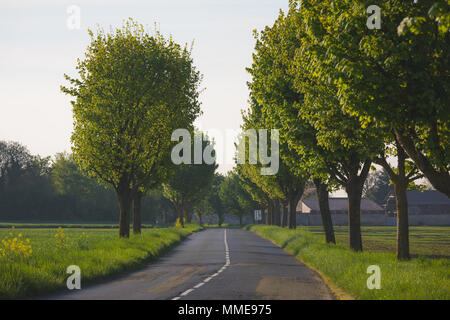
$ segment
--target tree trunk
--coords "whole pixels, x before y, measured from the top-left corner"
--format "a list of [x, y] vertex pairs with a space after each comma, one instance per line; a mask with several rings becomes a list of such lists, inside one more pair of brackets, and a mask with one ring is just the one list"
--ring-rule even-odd
[[408, 214], [408, 206], [406, 193], [408, 186], [408, 179], [406, 175], [406, 162], [407, 156], [404, 150], [397, 141], [398, 169], [397, 179], [392, 179], [394, 182], [394, 190], [396, 199], [397, 215], [397, 260], [407, 260], [410, 258], [409, 249], [409, 237]]
[[133, 198], [133, 233], [138, 234], [142, 233], [141, 232], [141, 206], [142, 194], [141, 192], [137, 192]]
[[242, 225], [242, 218], [243, 218], [242, 214], [239, 214], [239, 223], [241, 227]]
[[296, 229], [296, 210], [298, 202], [298, 201], [297, 197], [292, 196], [289, 200], [289, 229]]
[[274, 219], [273, 224], [277, 226], [280, 226], [281, 219], [280, 218], [281, 214], [280, 207], [280, 201], [277, 199], [275, 199], [274, 202], [274, 212], [273, 217], [274, 215], [273, 221]]
[[119, 237], [124, 238], [129, 238], [130, 232], [130, 219], [131, 203], [132, 201], [130, 191], [126, 189], [124, 190], [117, 191], [117, 195], [119, 202], [120, 211], [119, 222]]
[[402, 183], [394, 184], [394, 189], [396, 198], [397, 216], [397, 259], [402, 260], [408, 260], [410, 256], [409, 253], [409, 237], [408, 214], [408, 208], [406, 192], [407, 188], [406, 184]]
[[268, 206], [268, 210], [267, 223], [268, 225], [272, 225], [273, 223], [273, 204], [272, 200], [269, 200]]
[[183, 205], [179, 213], [179, 220], [182, 226], [183, 229], [184, 227], [184, 223], [186, 212], [185, 208], [184, 207]]
[[282, 220], [281, 225], [283, 228], [287, 226], [288, 205], [288, 203], [284, 201], [282, 204]]
[[327, 188], [329, 185], [322, 183], [320, 179], [314, 179], [314, 183], [316, 187], [320, 211], [322, 220], [322, 224], [324, 229], [325, 237], [327, 243], [335, 243], [335, 237], [333, 225], [329, 207], [329, 196]]
[[179, 222], [184, 229], [184, 210], [182, 209], [178, 212], [178, 216]]
[[177, 214], [178, 216], [178, 220], [182, 227], [184, 228], [184, 201], [182, 200], [177, 201], [175, 208], [176, 207]]
[[185, 204], [185, 215], [186, 221], [189, 225], [192, 222], [193, 210], [192, 206], [189, 202], [186, 206]]
[[409, 236], [408, 213], [408, 205], [406, 192], [410, 181], [406, 173], [406, 164], [407, 154], [397, 139], [396, 138], [397, 158], [397, 173], [393, 170], [388, 162], [387, 162], [385, 157], [381, 157], [377, 159], [379, 164], [385, 169], [394, 185], [394, 190], [396, 202], [397, 222], [397, 250], [396, 254], [398, 260], [406, 260], [410, 258], [409, 249]]
[[360, 209], [362, 193], [362, 189], [363, 185], [359, 183], [358, 179], [353, 179], [348, 182], [346, 187], [346, 191], [348, 195], [348, 220], [349, 246], [351, 250], [358, 251], [362, 251], [361, 227], [360, 224]]

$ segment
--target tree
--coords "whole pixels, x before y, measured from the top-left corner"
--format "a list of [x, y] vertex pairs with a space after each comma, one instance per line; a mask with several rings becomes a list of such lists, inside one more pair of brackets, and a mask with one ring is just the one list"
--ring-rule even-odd
[[10, 142], [0, 141], [0, 191], [4, 191], [7, 186], [14, 180], [24, 172], [24, 170], [32, 166], [33, 158], [26, 147], [16, 142]]
[[243, 223], [243, 216], [246, 215], [251, 214], [253, 210], [257, 206], [256, 202], [252, 199], [251, 195], [243, 188], [240, 182], [239, 177], [235, 172], [230, 172], [220, 186], [219, 194], [222, 201], [226, 210], [231, 214], [239, 217], [239, 222], [241, 226]]
[[[74, 159], [72, 154], [66, 153], [58, 153], [53, 157], [43, 157], [31, 154], [26, 147], [16, 142], [6, 142], [0, 141], [1, 176], [0, 177], [0, 215], [2, 219], [18, 221], [53, 221], [77, 223], [81, 221], [102, 222], [109, 224], [118, 218], [118, 206], [113, 188], [99, 183], [96, 179], [85, 176]], [[172, 205], [162, 195], [160, 187], [148, 192], [142, 202], [142, 221], [154, 224], [159, 222], [166, 223], [176, 220]]]
[[[381, 5], [384, 23], [380, 30], [370, 30], [363, 26], [366, 20], [364, 1], [348, 2], [344, 1], [332, 2], [331, 0], [322, 2], [308, 1], [317, 11], [323, 10], [318, 28], [322, 34], [319, 46], [327, 52], [321, 64], [313, 66], [322, 75], [321, 80], [335, 84], [338, 89], [337, 96], [344, 111], [359, 117], [364, 124], [376, 122], [394, 135], [391, 140], [392, 144], [396, 140], [436, 189], [450, 197], [450, 155], [448, 146], [450, 139], [448, 103], [450, 96], [449, 81], [450, 77], [448, 49], [450, 45], [450, 36], [448, 32], [448, 10], [450, 6], [447, 1], [437, 2], [430, 8], [430, 1], [422, 1], [412, 4], [408, 2], [384, 1]], [[323, 73], [334, 70], [327, 76]]]
[[[262, 164], [261, 157], [262, 140], [259, 129], [265, 130], [273, 128], [264, 124], [264, 119], [262, 114], [263, 110], [254, 98], [250, 95], [250, 108], [243, 115], [244, 124], [240, 127], [244, 130], [239, 138], [239, 143], [236, 145], [237, 151], [236, 161], [237, 165], [237, 172], [246, 187], [243, 188], [252, 196], [253, 200], [261, 201], [260, 195], [262, 192], [267, 209], [267, 222], [270, 226], [271, 224], [280, 225], [280, 201], [283, 195], [272, 174], [266, 175], [262, 175], [262, 168], [266, 166]], [[267, 145], [265, 150], [271, 153], [271, 156], [279, 157], [279, 155]], [[272, 141], [272, 137], [270, 134], [265, 142]], [[255, 141], [258, 145], [250, 147], [250, 143], [254, 143]], [[250, 158], [255, 161], [255, 163], [250, 163]], [[244, 155], [239, 153], [245, 152]], [[279, 144], [279, 141], [274, 142]]]
[[96, 181], [85, 177], [79, 169], [72, 154], [65, 153], [57, 153], [53, 162], [51, 173], [53, 183], [57, 192], [60, 194], [70, 194], [82, 198], [87, 196], [92, 191], [91, 186], [96, 184]]
[[[243, 166], [242, 172], [263, 190], [268, 196], [268, 202], [270, 210], [269, 222], [277, 225], [286, 226], [289, 221], [289, 228], [296, 228], [296, 211], [297, 205], [303, 193], [306, 181], [306, 172], [301, 170], [296, 170], [296, 167], [291, 165], [288, 161], [295, 161], [295, 154], [289, 148], [283, 136], [278, 140], [279, 148], [279, 152], [282, 156], [277, 173], [273, 175], [261, 175], [259, 171], [260, 165], [254, 165], [248, 164]], [[279, 129], [279, 120], [273, 109], [267, 106], [265, 108], [263, 103], [259, 104], [256, 100], [252, 100], [251, 106], [244, 118], [244, 129], [259, 128], [264, 128]], [[251, 83], [250, 87], [253, 93], [257, 90]], [[282, 216], [279, 208], [282, 207]]]
[[155, 36], [149, 36], [141, 25], [129, 19], [122, 28], [109, 33], [99, 30], [96, 36], [90, 29], [91, 42], [87, 49], [84, 60], [79, 60], [77, 67], [79, 80], [65, 75], [72, 87], [61, 87], [62, 91], [76, 99], [72, 101], [74, 118], [74, 129], [71, 140], [74, 157], [83, 170], [103, 183], [111, 184], [116, 192], [120, 208], [119, 229], [119, 237], [129, 237], [130, 214], [131, 204], [134, 194], [152, 178], [159, 160], [170, 147], [170, 139], [173, 129], [190, 126], [200, 112], [198, 97], [199, 73], [195, 70], [189, 51], [175, 43], [171, 38], [167, 39], [157, 32]]
[[[132, 200], [133, 212], [133, 233], [137, 234], [141, 233], [141, 226], [142, 220], [141, 216], [142, 198], [146, 196], [153, 190], [162, 185], [163, 182], [166, 182], [173, 173], [175, 169], [175, 167], [171, 161], [169, 152], [165, 152], [159, 160], [160, 161], [156, 164], [152, 175], [150, 179], [146, 180], [147, 181], [135, 190]], [[136, 175], [144, 175], [144, 172], [140, 172]]]
[[142, 214], [142, 220], [147, 221], [153, 224], [167, 225], [172, 223], [176, 221], [177, 214], [173, 207], [172, 203], [163, 196], [163, 190], [162, 186], [157, 187], [157, 188], [149, 190], [146, 194], [142, 199], [142, 208], [141, 206]]
[[44, 158], [32, 155], [26, 147], [16, 142], [10, 142], [0, 141], [0, 212], [3, 219], [12, 219], [16, 220], [27, 219], [40, 219], [44, 215], [51, 215], [47, 212], [51, 209], [50, 205], [53, 197], [53, 190], [49, 176], [50, 168], [50, 161], [49, 157]]
[[56, 153], [52, 166], [51, 176], [54, 188], [56, 192], [65, 202], [70, 204], [71, 210], [70, 214], [76, 217], [82, 216], [87, 213], [86, 207], [91, 203], [88, 198], [94, 193], [94, 189], [98, 185], [96, 181], [83, 175], [74, 159], [72, 154], [64, 153]]
[[198, 223], [202, 226], [203, 225], [203, 221], [202, 218], [210, 213], [212, 209], [208, 200], [208, 199], [205, 198], [201, 200], [195, 205], [194, 204], [194, 209], [198, 219]]
[[235, 170], [239, 177], [239, 180], [242, 187], [251, 197], [257, 206], [256, 208], [263, 210], [261, 211], [266, 211], [265, 218], [267, 224], [271, 224], [272, 218], [272, 201], [268, 195], [264, 191], [264, 190], [251, 180], [249, 173], [247, 171], [249, 164], [240, 164], [235, 167]]
[[380, 153], [384, 142], [380, 137], [380, 129], [372, 124], [362, 124], [357, 116], [343, 112], [339, 98], [337, 85], [329, 80], [336, 73], [332, 67], [333, 63], [327, 60], [328, 48], [322, 45], [322, 38], [328, 30], [321, 20], [328, 19], [328, 11], [332, 11], [333, 7], [325, 6], [318, 2], [304, 1], [299, 7], [293, 2], [290, 11], [290, 23], [295, 25], [296, 31], [295, 35], [298, 47], [295, 55], [291, 62], [291, 74], [295, 76], [294, 85], [298, 92], [303, 94], [303, 102], [298, 105], [300, 117], [307, 121], [316, 131], [316, 141], [320, 149], [316, 150], [332, 180], [342, 186], [347, 191], [349, 202], [349, 245], [352, 250], [362, 251], [360, 224], [360, 208], [362, 189], [371, 166], [372, 158]]
[[[212, 145], [207, 136], [203, 137], [203, 133], [197, 131], [192, 139], [187, 143], [188, 148], [191, 148], [194, 152], [190, 152], [186, 149], [182, 149], [182, 153], [191, 154], [187, 159], [188, 163], [179, 164], [173, 176], [164, 185], [164, 196], [171, 201], [176, 209], [180, 223], [184, 228], [184, 219], [189, 220], [188, 213], [191, 209], [193, 204], [203, 199], [206, 195], [212, 183], [215, 171], [218, 167], [214, 159], [213, 163], [209, 164], [203, 161], [195, 165], [195, 140], [201, 141], [201, 154], [203, 155], [206, 150], [211, 150]], [[214, 153], [213, 148], [211, 153]]]
[[380, 205], [384, 205], [388, 195], [392, 191], [392, 187], [390, 181], [389, 175], [387, 174], [386, 170], [383, 169], [381, 170], [372, 171], [369, 175], [364, 185], [363, 192], [363, 198], [371, 200], [379, 204]]
[[51, 166], [51, 171], [49, 175], [55, 193], [53, 202], [58, 203], [65, 203], [59, 209], [61, 214], [60, 219], [70, 215], [72, 219], [95, 220], [99, 221], [105, 219], [112, 220], [111, 212], [118, 209], [114, 202], [114, 192], [111, 187], [99, 184], [96, 179], [90, 178], [83, 174], [78, 165], [74, 159], [73, 154], [64, 153], [56, 153]]
[[[391, 154], [398, 157], [398, 168], [392, 168], [385, 158], [390, 153], [383, 151], [373, 160], [384, 167], [393, 182], [397, 201], [397, 258], [406, 260], [409, 256], [408, 233], [408, 220], [406, 190], [411, 183], [422, 176], [416, 169], [420, 169], [435, 187], [450, 196], [449, 155], [447, 148], [450, 136], [447, 123], [449, 118], [448, 108], [449, 92], [448, 82], [449, 76], [449, 60], [447, 52], [450, 38], [447, 32], [442, 32], [444, 14], [440, 5], [429, 11], [429, 3], [421, 2], [413, 5], [407, 2], [387, 1], [382, 4], [383, 26], [380, 30], [369, 30], [363, 25], [367, 18], [363, 0], [352, 3], [341, 1], [309, 1], [304, 3], [310, 11], [320, 12], [320, 16], [313, 18], [314, 28], [313, 34], [320, 34], [320, 41], [315, 42], [314, 52], [320, 54], [320, 59], [315, 59], [312, 65], [320, 81], [336, 86], [337, 90], [336, 94], [343, 111], [359, 118], [363, 127], [373, 124], [382, 129], [379, 135], [388, 147], [393, 146]], [[408, 156], [414, 161], [415, 166], [407, 160]]]
[[[252, 76], [252, 80], [249, 84], [252, 96], [262, 108], [266, 125], [275, 126], [281, 130], [280, 145], [280, 154], [282, 161], [277, 179], [284, 196], [284, 201], [289, 204], [289, 228], [296, 228], [295, 220], [297, 204], [302, 195], [306, 181], [306, 177], [314, 177], [317, 187], [326, 242], [335, 242], [331, 216], [329, 211], [327, 185], [323, 183], [324, 171], [316, 152], [317, 147], [314, 129], [305, 121], [298, 117], [297, 105], [303, 103], [304, 95], [294, 87], [295, 77], [289, 72], [297, 45], [295, 24], [290, 23], [290, 17], [285, 17], [281, 11], [279, 16], [272, 27], [267, 27], [259, 34], [255, 32], [256, 44], [252, 67], [247, 69]], [[283, 205], [285, 211], [286, 205]]]
[[224, 218], [225, 210], [224, 205], [220, 197], [219, 193], [220, 187], [223, 182], [225, 178], [224, 176], [216, 172], [213, 177], [211, 185], [203, 201], [206, 201], [207, 204], [203, 204], [209, 209], [206, 212], [207, 215], [209, 213], [217, 215], [218, 221], [218, 225], [221, 226], [223, 222]]
[[280, 153], [282, 161], [277, 179], [284, 194], [284, 199], [288, 199], [290, 216], [289, 223], [289, 228], [296, 228], [295, 220], [297, 204], [302, 195], [307, 177], [313, 177], [317, 187], [321, 215], [324, 228], [326, 242], [335, 242], [333, 228], [328, 203], [328, 184], [329, 176], [324, 168], [324, 163], [318, 155], [320, 148], [317, 144], [315, 129], [306, 121], [298, 116], [298, 106], [302, 104], [305, 95], [294, 87], [295, 77], [290, 71], [298, 43], [296, 36], [296, 26], [291, 17], [285, 16], [282, 11], [272, 27], [266, 27], [260, 34], [254, 33], [257, 40], [252, 67], [247, 69], [252, 76], [252, 81], [249, 85], [251, 89], [252, 96], [263, 109], [262, 113], [266, 119], [266, 125], [273, 125], [280, 128]]
[[[405, 260], [409, 259], [409, 234], [408, 215], [407, 188], [414, 186], [414, 181], [423, 177], [413, 162], [408, 160], [407, 154], [396, 139], [395, 144], [395, 148], [389, 148], [382, 154], [375, 158], [375, 162], [382, 166], [389, 176], [394, 185], [394, 191], [396, 200], [397, 218], [397, 259], [401, 260]], [[386, 159], [388, 154], [397, 155], [397, 168], [393, 168]]]
[[280, 202], [283, 196], [279, 186], [276, 182], [275, 177], [270, 175], [261, 175], [260, 170], [260, 165], [246, 163], [238, 165], [238, 171], [242, 182], [247, 186], [243, 188], [251, 195], [253, 200], [258, 201], [261, 205], [261, 201], [266, 204], [264, 205], [267, 209], [267, 224], [272, 225], [280, 225], [281, 222], [280, 217]]

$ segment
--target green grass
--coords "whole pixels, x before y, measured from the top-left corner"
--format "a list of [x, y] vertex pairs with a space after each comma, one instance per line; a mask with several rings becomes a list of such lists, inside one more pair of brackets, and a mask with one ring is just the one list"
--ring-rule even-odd
[[[46, 223], [38, 222], [0, 222], [0, 228], [5, 228], [9, 229], [13, 226], [16, 228], [35, 228], [39, 229], [46, 228], [56, 228], [60, 227], [65, 228], [75, 228], [98, 229], [109, 229], [118, 228], [118, 224], [110, 223], [72, 223], [50, 222]], [[143, 224], [141, 228], [152, 228], [153, 226], [149, 224]]]
[[[273, 226], [253, 225], [246, 228], [272, 241], [294, 255], [307, 264], [320, 271], [328, 280], [347, 293], [358, 299], [450, 299], [450, 260], [446, 258], [427, 258], [423, 255], [405, 262], [397, 261], [394, 253], [382, 250], [392, 251], [392, 235], [395, 239], [391, 229], [384, 227], [363, 228], [363, 245], [370, 251], [360, 252], [353, 252], [341, 243], [334, 245], [329, 245], [324, 242], [322, 234], [318, 234], [317, 230], [309, 231], [305, 228], [291, 230]], [[425, 253], [427, 247], [437, 250], [439, 256], [449, 256], [448, 235], [450, 228], [441, 228], [423, 227], [414, 230], [412, 235], [413, 251]], [[366, 272], [369, 265], [378, 265], [381, 269], [381, 289], [368, 290], [366, 282], [369, 276]], [[338, 230], [338, 242], [345, 241], [344, 228]], [[368, 244], [372, 240], [372, 250]], [[435, 249], [438, 243], [439, 249]]]
[[[409, 228], [410, 236], [410, 252], [413, 257], [417, 257], [422, 256], [430, 258], [450, 258], [450, 227], [421, 226], [421, 227], [412, 226]], [[386, 226], [362, 226], [362, 232], [363, 246], [365, 251], [382, 251], [395, 252], [396, 248], [396, 227]], [[345, 226], [337, 226], [335, 229], [336, 241], [345, 245], [348, 245], [348, 228]], [[322, 236], [324, 231], [321, 226], [307, 227], [305, 228], [315, 234]]]
[[[0, 298], [5, 299], [30, 297], [54, 292], [65, 289], [67, 276], [66, 269], [69, 265], [78, 265], [81, 269], [82, 285], [87, 283], [96, 281], [142, 265], [142, 263], [154, 260], [163, 254], [170, 248], [192, 233], [201, 229], [198, 225], [186, 225], [185, 229], [179, 228], [157, 228], [143, 230], [142, 235], [131, 235], [130, 239], [118, 239], [118, 230], [98, 229], [67, 229], [63, 232], [69, 239], [69, 247], [65, 249], [57, 248], [57, 243], [55, 237], [56, 229], [15, 229], [15, 235], [22, 233], [22, 238], [29, 238], [33, 252], [30, 257], [16, 260], [12, 262], [0, 257]], [[12, 230], [8, 229], [0, 229], [0, 238], [1, 240]], [[79, 240], [84, 231], [88, 236], [86, 241]]]

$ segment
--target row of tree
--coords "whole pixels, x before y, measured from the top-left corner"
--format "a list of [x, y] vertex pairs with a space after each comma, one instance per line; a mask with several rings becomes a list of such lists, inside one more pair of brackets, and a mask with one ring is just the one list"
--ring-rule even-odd
[[[229, 179], [215, 173], [217, 167], [213, 142], [204, 134], [195, 130], [193, 122], [201, 113], [198, 99], [201, 76], [194, 66], [189, 49], [176, 44], [171, 38], [165, 39], [157, 30], [153, 36], [146, 32], [143, 26], [130, 19], [120, 28], [107, 33], [101, 29], [95, 34], [90, 30], [91, 41], [82, 60], [77, 61], [78, 78], [66, 77], [71, 87], [61, 86], [62, 91], [73, 97], [74, 130], [72, 136], [73, 157], [84, 174], [96, 179], [101, 184], [109, 186], [116, 192], [120, 209], [119, 224], [120, 237], [129, 237], [130, 216], [133, 216], [133, 232], [141, 233], [141, 200], [154, 190], [160, 188], [175, 210], [180, 224], [190, 223], [195, 211], [201, 222], [201, 216], [207, 214], [217, 214], [221, 223], [226, 210], [241, 217], [250, 210], [250, 202], [243, 208], [233, 203], [231, 193], [236, 186]], [[197, 158], [200, 153], [202, 159], [207, 152], [213, 161], [208, 162]], [[188, 132], [188, 136], [177, 135], [177, 129]]]
[[[0, 141], [0, 217], [3, 221], [78, 222], [110, 223], [118, 218], [118, 206], [113, 190], [110, 186], [99, 183], [96, 179], [91, 178], [81, 171], [72, 154], [58, 153], [52, 158], [32, 155], [26, 147], [16, 142]], [[190, 223], [195, 216], [201, 225], [204, 218], [210, 218], [215, 215], [220, 226], [226, 213], [239, 217], [241, 225], [243, 216], [252, 212], [257, 205], [248, 194], [243, 192], [235, 174], [224, 176], [215, 172], [217, 165], [183, 165], [171, 168], [172, 172], [164, 182], [145, 193], [140, 194], [141, 201], [135, 201], [132, 213], [143, 215], [133, 217], [133, 228], [140, 231], [141, 223], [168, 225], [173, 223], [178, 219], [181, 224]], [[211, 143], [205, 140], [204, 148]]]
[[328, 190], [341, 187], [348, 193], [349, 248], [361, 252], [360, 204], [365, 183], [373, 164], [381, 165], [393, 183], [397, 202], [397, 258], [409, 259], [407, 189], [419, 178], [426, 177], [436, 189], [450, 197], [449, 108], [450, 75], [448, 50], [450, 44], [449, 25], [449, 3], [445, 1], [435, 3], [430, 7], [430, 2], [424, 1], [417, 3], [386, 1], [381, 2], [382, 26], [380, 30], [367, 28], [366, 1], [305, 0], [291, 1], [288, 14], [281, 13], [272, 27], [267, 27], [259, 33], [255, 32], [256, 43], [252, 66], [248, 70], [252, 78], [250, 83], [250, 107], [244, 115], [244, 128], [280, 129], [280, 169], [276, 176], [261, 176], [257, 165], [243, 164], [237, 166], [236, 172], [244, 186], [260, 206], [267, 209], [269, 223], [295, 228], [295, 209], [308, 181], [313, 181], [316, 188], [327, 242], [335, 242], [333, 228], [328, 205]]

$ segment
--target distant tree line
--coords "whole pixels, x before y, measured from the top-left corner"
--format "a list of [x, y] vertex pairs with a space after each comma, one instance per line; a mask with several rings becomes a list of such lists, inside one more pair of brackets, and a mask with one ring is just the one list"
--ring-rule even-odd
[[[111, 187], [99, 184], [97, 180], [87, 177], [83, 174], [74, 160], [72, 155], [67, 153], [57, 153], [54, 158], [37, 156], [31, 154], [26, 147], [16, 142], [0, 141], [0, 220], [5, 221], [55, 221], [84, 222], [115, 222], [118, 218], [118, 207], [116, 197]], [[142, 218], [145, 223], [173, 223], [176, 217], [176, 213], [172, 205], [162, 194], [162, 189], [154, 189], [142, 201]]]
[[[85, 176], [70, 153], [58, 153], [53, 157], [43, 157], [32, 155], [26, 147], [16, 142], [0, 141], [0, 221], [57, 222], [92, 222], [115, 223], [120, 216], [115, 191], [108, 184], [100, 184], [96, 179]], [[225, 176], [215, 172], [217, 166], [197, 165], [191, 164], [174, 168], [170, 178], [141, 195], [141, 218], [143, 223], [167, 225], [172, 224], [178, 219], [182, 225], [185, 221], [190, 224], [195, 216], [201, 225], [206, 218], [216, 215], [220, 226], [226, 213], [237, 216], [241, 223], [244, 216], [252, 213], [257, 204], [238, 182], [238, 175], [231, 173]], [[210, 142], [206, 141], [203, 146], [207, 146]]]

